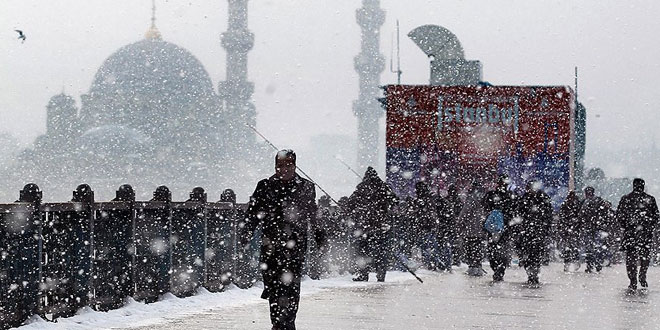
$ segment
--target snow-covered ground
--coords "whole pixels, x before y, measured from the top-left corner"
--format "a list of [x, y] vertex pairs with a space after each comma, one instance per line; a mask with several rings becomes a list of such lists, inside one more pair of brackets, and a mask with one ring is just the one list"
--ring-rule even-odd
[[[624, 265], [607, 266], [600, 274], [585, 274], [582, 270], [566, 274], [561, 264], [554, 263], [542, 269], [540, 287], [531, 287], [525, 284], [526, 272], [516, 265], [508, 269], [503, 283], [492, 284], [489, 276], [475, 278], [464, 275], [465, 267], [455, 269], [453, 273], [440, 273], [420, 271], [424, 284], [417, 282], [410, 274], [399, 272], [388, 272], [385, 284], [375, 282], [375, 276], [367, 283], [351, 281], [350, 276], [338, 276], [318, 281], [304, 280], [302, 287], [303, 295], [296, 325], [301, 330], [327, 330], [362, 329], [366, 330], [475, 329], [660, 329], [660, 267], [652, 267], [649, 272], [650, 291], [646, 294], [626, 295], [625, 290], [628, 283]], [[136, 328], [140, 330], [219, 329], [261, 330], [270, 328], [268, 304], [259, 297], [261, 290], [257, 287], [247, 290], [234, 288], [222, 293], [203, 292], [193, 297], [182, 299], [169, 296], [165, 300], [149, 305], [133, 302], [121, 309], [106, 313], [84, 310], [79, 315], [53, 323], [37, 321], [20, 329], [83, 329]]]
[[[97, 312], [88, 307], [80, 310], [76, 316], [58, 319], [55, 323], [46, 321], [38, 317], [33, 317], [27, 325], [17, 328], [21, 330], [52, 329], [72, 330], [77, 329], [102, 329], [147, 326], [158, 324], [170, 319], [184, 318], [212, 310], [216, 310], [267, 303], [260, 297], [263, 286], [260, 281], [256, 286], [249, 289], [240, 289], [233, 286], [224, 292], [212, 293], [204, 289], [200, 290], [199, 294], [186, 298], [178, 298], [171, 294], [167, 294], [158, 302], [147, 304], [135, 301], [129, 298], [129, 302], [122, 308], [106, 312]], [[302, 281], [302, 297], [311, 295], [324, 291], [340, 288], [355, 288], [380, 285], [375, 282], [375, 274], [371, 274], [371, 282], [353, 282], [350, 275], [337, 276], [316, 281], [311, 280], [307, 277]], [[399, 272], [388, 272], [387, 277], [388, 283], [403, 283], [414, 279], [410, 274]], [[431, 272], [421, 270], [419, 274], [423, 277], [431, 276]]]

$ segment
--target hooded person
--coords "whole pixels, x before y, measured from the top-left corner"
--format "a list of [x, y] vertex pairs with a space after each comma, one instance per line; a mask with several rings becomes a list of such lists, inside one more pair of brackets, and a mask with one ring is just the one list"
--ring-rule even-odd
[[568, 272], [573, 264], [579, 264], [580, 242], [580, 234], [581, 228], [579, 215], [582, 204], [576, 192], [571, 190], [562, 204], [559, 211], [558, 233], [561, 252], [564, 260], [564, 270]]
[[487, 253], [491, 269], [493, 270], [493, 282], [499, 282], [503, 281], [506, 269], [510, 262], [511, 256], [511, 234], [509, 224], [512, 218], [514, 203], [514, 196], [508, 189], [509, 179], [505, 176], [499, 176], [495, 189], [487, 192], [482, 199], [482, 205], [489, 216], [494, 210], [502, 213], [504, 227], [499, 234], [489, 234], [487, 249]]
[[373, 268], [376, 272], [378, 281], [384, 282], [389, 259], [388, 236], [391, 227], [389, 223], [390, 210], [398, 203], [398, 199], [387, 184], [380, 179], [377, 173], [372, 167], [368, 167], [362, 181], [357, 186], [355, 191], [349, 198], [347, 202], [347, 208], [351, 210], [354, 223], [353, 234], [357, 246], [356, 257], [356, 273], [353, 281], [368, 281], [369, 275], [369, 270]]
[[460, 266], [464, 259], [465, 251], [464, 244], [465, 236], [461, 229], [460, 223], [458, 219], [464, 204], [464, 203], [461, 199], [457, 186], [452, 184], [448, 188], [446, 197], [444, 200], [448, 213], [447, 214], [448, 221], [451, 226], [451, 235], [450, 240], [453, 263], [456, 266]]
[[552, 221], [553, 211], [550, 198], [541, 188], [540, 182], [536, 181], [530, 181], [527, 185], [527, 189], [516, 204], [516, 216], [520, 217], [521, 223], [521, 233], [520, 237], [524, 262], [524, 266], [528, 276], [528, 283], [534, 285], [539, 285], [539, 280], [538, 276], [546, 246], [547, 240], [550, 234], [550, 228]]
[[[645, 193], [645, 181], [639, 178], [633, 179], [633, 191], [622, 197], [618, 205], [617, 214], [617, 219], [623, 231], [623, 240], [621, 246], [626, 255], [626, 264], [627, 274], [630, 281], [628, 289], [632, 291], [636, 290], [638, 282], [644, 289], [648, 288], [647, 276], [647, 272], [650, 262], [650, 253], [653, 242], [653, 234], [657, 227], [660, 217], [655, 197]], [[638, 272], [637, 265], [638, 260], [640, 264]]]
[[602, 268], [604, 249], [603, 245], [604, 229], [606, 229], [608, 213], [608, 207], [605, 200], [595, 194], [595, 189], [592, 187], [586, 187], [584, 191], [585, 193], [585, 199], [579, 211], [580, 231], [583, 236], [583, 241], [586, 253], [586, 261], [587, 267], [584, 272], [590, 273], [594, 271], [600, 272]]
[[437, 270], [440, 266], [441, 262], [439, 252], [439, 244], [438, 239], [440, 223], [436, 201], [428, 185], [424, 182], [416, 182], [416, 197], [414, 201], [414, 215], [416, 219], [420, 224], [421, 235], [418, 236], [418, 244], [421, 250], [424, 263], [427, 269], [432, 270]]
[[478, 183], [473, 183], [458, 218], [463, 238], [464, 254], [464, 260], [468, 265], [468, 269], [467, 274], [471, 276], [481, 276], [486, 273], [482, 267], [482, 261], [484, 257], [484, 243], [488, 236], [484, 228], [484, 224], [487, 214], [481, 202], [485, 194], [484, 188]]

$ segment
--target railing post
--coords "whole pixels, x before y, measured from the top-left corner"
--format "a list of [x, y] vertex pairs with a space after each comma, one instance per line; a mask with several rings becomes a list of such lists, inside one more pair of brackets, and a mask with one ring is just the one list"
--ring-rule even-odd
[[95, 203], [94, 238], [94, 274], [93, 287], [95, 300], [93, 305], [96, 309], [104, 311], [121, 307], [128, 296], [132, 296], [134, 291], [133, 276], [134, 250], [134, 239], [133, 235], [135, 212], [135, 194], [131, 185], [123, 185], [116, 191], [116, 197], [109, 203]]
[[74, 289], [73, 303], [77, 309], [87, 305], [89, 298], [92, 271], [94, 246], [93, 236], [94, 228], [94, 214], [93, 209], [94, 201], [94, 192], [88, 184], [80, 184], [73, 193], [72, 201], [77, 212], [72, 215], [71, 223], [74, 227], [73, 254], [73, 291]]
[[171, 287], [174, 294], [181, 297], [193, 295], [198, 287], [204, 284], [205, 272], [206, 228], [206, 207], [207, 197], [204, 189], [196, 186], [190, 194], [190, 198], [186, 202], [173, 204], [172, 217], [172, 280]]
[[148, 303], [156, 301], [159, 296], [169, 291], [171, 259], [171, 247], [170, 243], [171, 227], [171, 191], [165, 186], [159, 186], [153, 194], [153, 198], [148, 202], [138, 202], [136, 210], [135, 233], [135, 283], [136, 291], [134, 296], [135, 300], [143, 300]]
[[38, 311], [40, 274], [41, 230], [42, 221], [39, 207], [41, 203], [42, 193], [36, 184], [31, 183], [26, 185], [20, 192], [20, 197], [16, 204], [11, 205], [0, 214], [0, 328], [6, 328], [19, 325]]
[[223, 290], [231, 281], [234, 269], [235, 246], [234, 223], [234, 215], [235, 195], [231, 189], [227, 189], [223, 193], [219, 202], [207, 204], [207, 235], [206, 260], [206, 288], [212, 292], [218, 292]]

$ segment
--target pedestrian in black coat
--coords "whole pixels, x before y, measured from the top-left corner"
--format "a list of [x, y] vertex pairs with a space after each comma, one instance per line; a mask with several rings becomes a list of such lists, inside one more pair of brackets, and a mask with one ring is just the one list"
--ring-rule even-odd
[[510, 233], [509, 224], [511, 221], [514, 202], [514, 196], [508, 189], [508, 185], [509, 179], [503, 176], [498, 179], [497, 185], [495, 189], [486, 193], [482, 200], [482, 204], [487, 216], [494, 210], [500, 210], [504, 217], [504, 229], [500, 235], [495, 235], [489, 234], [487, 249], [487, 254], [491, 268], [494, 272], [493, 277], [493, 282], [498, 282], [503, 281], [506, 268], [509, 265], [511, 256], [510, 243]]
[[524, 262], [524, 266], [528, 275], [528, 283], [535, 285], [539, 283], [538, 275], [545, 250], [547, 240], [550, 234], [550, 228], [552, 221], [552, 207], [550, 198], [541, 188], [539, 182], [528, 182], [525, 194], [521, 196], [517, 204], [516, 216], [521, 218], [520, 244], [522, 249]]
[[316, 222], [315, 187], [313, 183], [296, 175], [296, 154], [291, 150], [283, 150], [277, 153], [275, 160], [276, 174], [259, 182], [250, 200], [244, 229], [248, 234], [241, 237], [241, 242], [245, 247], [258, 225], [262, 226], [262, 241], [260, 263], [264, 285], [264, 290], [261, 297], [268, 300], [270, 305], [270, 316], [273, 329], [282, 330], [295, 330], [295, 321], [300, 299], [300, 286], [307, 245], [307, 226], [312, 226], [317, 233], [320, 229]]
[[347, 205], [353, 215], [354, 225], [353, 232], [357, 245], [357, 254], [356, 259], [357, 267], [355, 281], [368, 281], [369, 271], [372, 267], [376, 272], [378, 281], [384, 282], [389, 259], [389, 235], [391, 227], [390, 220], [390, 211], [399, 201], [388, 185], [379, 178], [377, 173], [372, 167], [368, 167], [362, 182], [358, 184], [355, 191], [349, 198]]
[[461, 212], [464, 206], [464, 204], [459, 194], [458, 188], [454, 185], [450, 185], [448, 189], [446, 198], [444, 199], [446, 203], [449, 212], [448, 217], [449, 222], [451, 225], [451, 236], [449, 237], [451, 244], [452, 260], [453, 258], [452, 264], [458, 266], [465, 260], [465, 253], [464, 243], [466, 238], [463, 230], [463, 226], [458, 219]]
[[579, 214], [582, 204], [575, 191], [570, 191], [566, 199], [562, 204], [559, 211], [559, 216], [558, 233], [562, 255], [564, 262], [564, 270], [568, 271], [571, 263], [579, 263], [580, 239], [580, 227]]
[[581, 207], [579, 214], [580, 223], [586, 255], [585, 257], [587, 265], [585, 272], [590, 273], [594, 271], [594, 266], [596, 271], [601, 271], [605, 249], [603, 242], [605, 237], [605, 230], [607, 225], [608, 209], [607, 202], [600, 197], [595, 195], [595, 189], [592, 187], [585, 187], [585, 199]]
[[657, 204], [654, 197], [644, 192], [645, 184], [644, 180], [637, 178], [633, 180], [633, 191], [622, 197], [618, 205], [617, 214], [617, 218], [623, 231], [623, 239], [621, 248], [626, 254], [626, 263], [627, 273], [630, 281], [629, 290], [636, 290], [638, 281], [637, 274], [637, 261], [640, 260], [639, 277], [639, 283], [643, 288], [647, 288], [648, 284], [646, 276], [650, 261], [650, 253], [653, 240], [653, 234], [658, 224], [660, 217]]
[[447, 265], [441, 265], [439, 248], [440, 232], [440, 222], [438, 206], [436, 198], [432, 194], [428, 185], [421, 181], [416, 183], [416, 194], [414, 210], [414, 215], [416, 220], [420, 225], [420, 234], [417, 243], [422, 253], [424, 263], [427, 269], [432, 270], [445, 269]]

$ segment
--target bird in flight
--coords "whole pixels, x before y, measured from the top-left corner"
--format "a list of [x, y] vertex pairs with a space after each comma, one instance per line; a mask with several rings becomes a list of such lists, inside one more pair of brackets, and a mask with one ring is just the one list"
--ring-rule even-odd
[[24, 31], [18, 30], [14, 30], [19, 34], [18, 39], [21, 39], [23, 44], [26, 39], [26, 35], [22, 32]]

